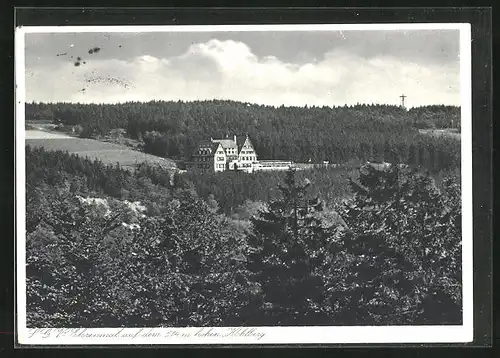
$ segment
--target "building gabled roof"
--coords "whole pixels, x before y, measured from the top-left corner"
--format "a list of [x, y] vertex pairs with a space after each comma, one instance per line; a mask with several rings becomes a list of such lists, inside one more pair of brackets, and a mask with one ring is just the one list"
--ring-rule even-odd
[[245, 144], [248, 144], [254, 149], [253, 145], [250, 140], [248, 136], [242, 138], [238, 138], [234, 135], [234, 139], [213, 139], [212, 137], [210, 141], [203, 141], [199, 143], [197, 149], [206, 148], [210, 148], [214, 155], [220, 145], [224, 149], [236, 149], [237, 151], [234, 156], [238, 155]]
[[241, 152], [242, 149], [245, 144], [247, 144], [251, 146], [251, 148], [255, 150], [251, 141], [249, 137], [247, 135], [245, 139], [241, 144], [238, 145], [238, 152]]
[[234, 140], [228, 139], [213, 139], [213, 142], [216, 143], [220, 143], [224, 149], [231, 148], [233, 148], [237, 149], [237, 145]]
[[[220, 144], [222, 143], [216, 142], [212, 143], [213, 145], [213, 153], [215, 153], [219, 148], [219, 146], [220, 148], [221, 146], [223, 150], [223, 146]], [[225, 152], [224, 153], [225, 155]]]

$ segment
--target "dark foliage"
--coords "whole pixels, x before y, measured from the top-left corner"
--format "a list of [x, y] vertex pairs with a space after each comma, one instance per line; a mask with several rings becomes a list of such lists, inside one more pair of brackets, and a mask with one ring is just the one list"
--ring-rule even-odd
[[339, 319], [348, 323], [355, 315], [362, 324], [376, 324], [389, 321], [395, 324], [461, 324], [461, 226], [460, 187], [453, 178], [445, 178], [442, 191], [436, 188], [431, 178], [409, 169], [395, 166], [390, 169], [381, 171], [368, 167], [362, 169], [358, 183], [351, 181], [355, 197], [346, 204], [342, 213], [347, 224], [354, 232], [353, 236], [344, 236], [338, 243], [342, 253], [332, 267], [332, 299], [339, 305], [339, 296], [351, 303], [351, 311], [344, 312]]
[[182, 200], [174, 200], [165, 209], [162, 215], [141, 219], [137, 230], [125, 229], [121, 223], [124, 218], [120, 211], [115, 211], [108, 217], [97, 217], [80, 205], [76, 198], [69, 193], [54, 193], [42, 191], [43, 199], [36, 204], [32, 204], [31, 209], [41, 213], [42, 218], [27, 234], [27, 278], [28, 326], [45, 327], [194, 326], [221, 325], [221, 319], [231, 315], [245, 299], [239, 296], [249, 291], [240, 261], [234, 259], [242, 246], [231, 237], [226, 235], [224, 227], [211, 213], [203, 202], [185, 193]]
[[[232, 219], [216, 213], [220, 205], [217, 195], [207, 195], [206, 201], [198, 197], [192, 185], [180, 176], [165, 175], [160, 169], [144, 165], [131, 172], [63, 153], [27, 148], [26, 256], [28, 327], [175, 326], [308, 325], [417, 324], [459, 324], [461, 320], [461, 215], [460, 185], [451, 178], [443, 178], [438, 189], [429, 176], [396, 166], [382, 171], [366, 166], [351, 183], [353, 197], [334, 211], [321, 200], [321, 192], [315, 188], [316, 182], [293, 172], [284, 173], [276, 195], [268, 198], [265, 205], [246, 201]], [[135, 218], [133, 227], [120, 199], [143, 201], [148, 207], [147, 216]], [[111, 210], [103, 213], [79, 200], [77, 195], [97, 195], [109, 201]], [[252, 225], [242, 230], [239, 222], [250, 220]], [[245, 207], [252, 213], [245, 217]]]
[[90, 193], [135, 201], [139, 200], [148, 203], [162, 204], [175, 196], [175, 192], [179, 189], [187, 189], [191, 187], [182, 176], [171, 171], [144, 163], [138, 166], [132, 171], [121, 168], [119, 164], [113, 166], [104, 164], [97, 160], [92, 160], [62, 151], [47, 151], [40, 147], [34, 147], [26, 146], [26, 183], [31, 187], [36, 187], [42, 184], [46, 184], [50, 186], [67, 187], [71, 192], [86, 195]]
[[318, 218], [314, 217], [314, 213], [323, 210], [323, 203], [316, 197], [308, 197], [307, 189], [310, 183], [296, 184], [294, 171], [288, 171], [283, 184], [279, 189], [283, 197], [268, 204], [268, 208], [261, 212], [260, 216], [252, 219], [253, 231], [249, 237], [248, 267], [251, 273], [251, 279], [258, 283], [262, 291], [262, 295], [256, 298], [251, 304], [252, 312], [248, 312], [248, 320], [251, 325], [309, 325], [330, 323], [329, 317], [324, 315], [319, 308], [325, 294], [323, 280], [320, 269], [328, 254], [328, 236]]
[[412, 108], [407, 112], [412, 119], [415, 127], [423, 129], [446, 128], [453, 128], [460, 129], [461, 125], [460, 120], [461, 116], [460, 107], [440, 105], [431, 105], [429, 106]]
[[262, 287], [263, 295], [254, 299], [249, 320], [256, 325], [308, 325], [461, 324], [461, 262], [460, 187], [450, 178], [445, 180], [443, 193], [437, 190], [429, 177], [395, 167], [386, 171], [379, 171], [367, 167], [359, 175], [360, 184], [352, 183], [355, 196], [340, 209], [345, 221], [340, 218], [327, 226], [322, 215], [314, 215], [323, 210], [320, 200], [306, 198], [306, 185], [297, 185], [289, 172], [281, 199], [273, 202], [254, 221], [254, 231], [249, 237], [249, 268], [252, 278]]
[[[186, 180], [192, 183], [198, 194], [205, 199], [212, 194], [219, 204], [222, 212], [229, 215], [247, 200], [267, 202], [280, 194], [278, 187], [286, 177], [286, 172], [281, 171], [271, 172], [257, 172], [250, 174], [229, 171], [220, 173], [201, 171], [191, 171], [185, 174]], [[312, 195], [318, 195], [329, 207], [350, 196], [350, 189], [346, 178], [356, 170], [349, 168], [316, 168], [310, 170], [298, 171], [296, 175], [298, 180], [308, 180], [315, 184], [310, 189]]]

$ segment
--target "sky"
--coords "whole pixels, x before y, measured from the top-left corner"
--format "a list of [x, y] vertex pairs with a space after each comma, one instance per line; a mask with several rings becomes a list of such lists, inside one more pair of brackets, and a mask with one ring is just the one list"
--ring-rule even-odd
[[[459, 30], [351, 30], [343, 31], [208, 32], [116, 33], [26, 33], [25, 41], [26, 102], [49, 102], [113, 103], [129, 101], [225, 99], [276, 106], [331, 106], [361, 103], [400, 104], [400, 94], [406, 95], [405, 104], [409, 107], [435, 104], [460, 105], [460, 85]], [[90, 53], [96, 46], [100, 51]]]

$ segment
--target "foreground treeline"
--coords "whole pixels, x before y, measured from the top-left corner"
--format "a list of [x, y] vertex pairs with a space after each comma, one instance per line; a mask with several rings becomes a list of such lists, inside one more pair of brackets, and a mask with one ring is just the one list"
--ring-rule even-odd
[[[206, 200], [212, 197], [217, 203], [217, 209], [227, 215], [233, 214], [247, 201], [267, 201], [279, 194], [277, 187], [284, 180], [285, 172], [255, 173], [251, 175], [240, 172], [227, 172], [219, 173], [195, 170], [184, 174], [173, 174], [171, 170], [145, 164], [140, 165], [132, 172], [124, 169], [118, 165], [105, 165], [99, 161], [94, 161], [61, 151], [47, 151], [40, 147], [26, 146], [27, 183], [34, 186], [44, 183], [51, 185], [61, 182], [72, 192], [77, 192], [86, 194], [93, 193], [105, 195], [120, 199], [133, 201], [146, 200], [155, 204], [164, 202], [172, 197], [172, 192], [178, 189], [190, 189]], [[356, 173], [352, 168], [319, 168], [296, 173], [299, 180], [307, 179], [315, 184], [311, 194], [319, 196], [330, 207], [350, 195], [350, 189], [346, 178]]]
[[228, 135], [250, 136], [260, 159], [285, 159], [300, 162], [312, 161], [318, 163], [328, 160], [332, 163], [343, 163], [355, 160], [385, 160], [391, 162], [402, 162], [426, 166], [430, 169], [454, 167], [459, 164], [460, 142], [446, 137], [434, 138], [420, 135], [417, 128], [450, 127], [451, 123], [459, 123], [460, 107], [432, 106], [416, 108], [409, 111], [397, 106], [381, 105], [362, 105], [338, 107], [273, 107], [229, 101], [168, 102], [154, 101], [146, 103], [129, 103], [112, 105], [55, 103], [51, 104], [26, 104], [26, 120], [44, 120], [71, 126], [81, 126], [80, 135], [84, 137], [106, 136], [112, 129], [123, 128], [127, 136], [144, 143], [144, 150], [152, 154], [177, 159], [189, 159], [200, 141]]
[[[135, 201], [151, 201], [152, 205], [165, 202], [172, 197], [172, 192], [178, 189], [189, 189], [205, 200], [211, 200], [219, 212], [228, 215], [234, 215], [247, 201], [258, 202], [267, 202], [279, 195], [278, 185], [283, 182], [286, 173], [278, 171], [268, 172], [258, 172], [251, 174], [230, 171], [219, 173], [195, 170], [182, 174], [173, 174], [171, 170], [145, 164], [140, 165], [132, 172], [124, 169], [117, 165], [105, 165], [100, 161], [84, 158], [61, 151], [47, 151], [40, 147], [26, 146], [27, 183], [34, 186], [44, 183], [54, 185], [58, 182], [64, 182], [69, 191], [87, 194], [94, 193], [113, 197], [117, 199]], [[347, 179], [356, 175], [357, 171], [354, 166], [343, 166], [338, 168], [328, 167], [320, 167], [310, 170], [297, 171], [297, 180], [308, 180], [314, 184], [310, 189], [312, 195], [316, 195], [329, 207], [333, 207], [352, 194]], [[456, 169], [440, 171], [432, 174], [440, 184], [444, 176], [452, 175], [458, 178], [460, 172]]]
[[[69, 154], [27, 150], [26, 225], [27, 318], [29, 327], [194, 326], [420, 324], [461, 324], [461, 223], [460, 186], [451, 178], [445, 178], [439, 190], [429, 177], [397, 166], [384, 172], [364, 167], [349, 183], [353, 196], [331, 210], [315, 194], [315, 184], [290, 171], [284, 175], [277, 188], [278, 194], [263, 202], [247, 202], [231, 217], [218, 213], [216, 199], [201, 199], [189, 183], [182, 184], [174, 177], [154, 183], [145, 181], [147, 170], [122, 175], [129, 184], [127, 189], [145, 207], [140, 211], [118, 197], [122, 193], [110, 191], [107, 176], [99, 176], [98, 162], [68, 160]], [[107, 167], [108, 174], [114, 171], [117, 177], [121, 168]], [[60, 175], [54, 175], [46, 166], [56, 167]]]

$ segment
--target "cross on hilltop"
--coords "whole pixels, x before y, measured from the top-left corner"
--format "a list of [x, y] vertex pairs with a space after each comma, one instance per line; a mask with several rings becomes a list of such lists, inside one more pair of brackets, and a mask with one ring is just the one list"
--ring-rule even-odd
[[405, 102], [405, 98], [407, 98], [407, 96], [403, 94], [400, 96], [399, 96], [401, 99], [401, 106], [404, 107], [405, 107], [405, 103], [403, 102]]

